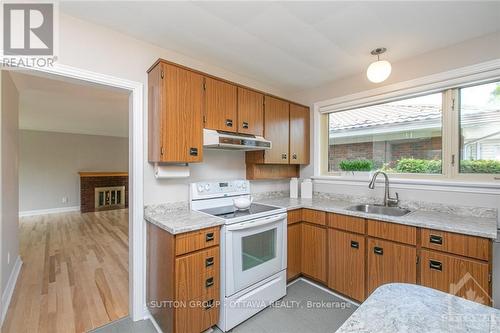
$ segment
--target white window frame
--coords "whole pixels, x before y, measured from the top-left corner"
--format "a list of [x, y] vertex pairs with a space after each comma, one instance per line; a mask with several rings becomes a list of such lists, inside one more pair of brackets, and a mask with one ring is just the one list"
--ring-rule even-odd
[[464, 184], [478, 183], [487, 187], [493, 184], [496, 188], [500, 183], [500, 175], [490, 174], [460, 174], [459, 169], [460, 149], [458, 133], [460, 129], [459, 118], [458, 92], [460, 87], [482, 84], [500, 79], [500, 59], [416, 79], [393, 84], [363, 92], [327, 100], [315, 103], [313, 108], [314, 146], [314, 178], [326, 180], [365, 181], [372, 174], [368, 172], [359, 172], [352, 175], [339, 172], [328, 172], [328, 113], [337, 112], [400, 100], [439, 92], [443, 92], [442, 145], [442, 159], [443, 169], [442, 174], [408, 174], [396, 173], [390, 174], [390, 178], [406, 183], [438, 184], [454, 182]]

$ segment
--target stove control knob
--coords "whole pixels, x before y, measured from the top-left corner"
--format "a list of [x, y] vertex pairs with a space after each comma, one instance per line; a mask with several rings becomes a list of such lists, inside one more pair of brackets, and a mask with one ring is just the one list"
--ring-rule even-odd
[[208, 184], [205, 185], [205, 190], [208, 191], [210, 190], [210, 185]]
[[198, 185], [197, 190], [198, 188], [198, 192], [203, 192], [204, 188], [204, 186], [202, 185]]

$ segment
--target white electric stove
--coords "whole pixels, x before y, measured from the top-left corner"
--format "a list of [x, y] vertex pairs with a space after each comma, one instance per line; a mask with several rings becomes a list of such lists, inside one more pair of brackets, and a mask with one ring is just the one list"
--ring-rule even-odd
[[203, 182], [191, 184], [191, 209], [224, 219], [225, 223], [221, 231], [221, 299], [219, 328], [226, 332], [286, 295], [286, 241], [287, 214], [285, 209], [273, 206], [253, 203], [248, 210], [236, 210], [233, 205], [233, 199], [242, 196], [250, 196], [250, 183], [245, 180], [234, 180], [217, 182]]

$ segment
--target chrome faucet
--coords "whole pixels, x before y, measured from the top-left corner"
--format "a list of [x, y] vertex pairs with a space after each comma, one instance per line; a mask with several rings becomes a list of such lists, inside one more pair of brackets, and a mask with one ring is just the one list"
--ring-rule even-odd
[[389, 179], [386, 173], [382, 171], [377, 171], [373, 176], [371, 181], [368, 187], [373, 190], [375, 187], [376, 180], [379, 174], [382, 174], [385, 178], [385, 187], [384, 202], [384, 206], [389, 207], [396, 207], [399, 203], [399, 196], [397, 192], [395, 193], [396, 197], [391, 199], [390, 195], [389, 184]]

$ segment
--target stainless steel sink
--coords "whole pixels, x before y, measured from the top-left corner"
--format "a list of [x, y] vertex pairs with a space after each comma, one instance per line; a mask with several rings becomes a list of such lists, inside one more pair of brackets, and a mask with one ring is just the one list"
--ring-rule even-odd
[[359, 204], [361, 205], [356, 205], [348, 207], [347, 210], [367, 213], [369, 214], [373, 214], [393, 216], [402, 216], [406, 215], [412, 211], [405, 209], [397, 207], [389, 207], [381, 205], [371, 204]]

